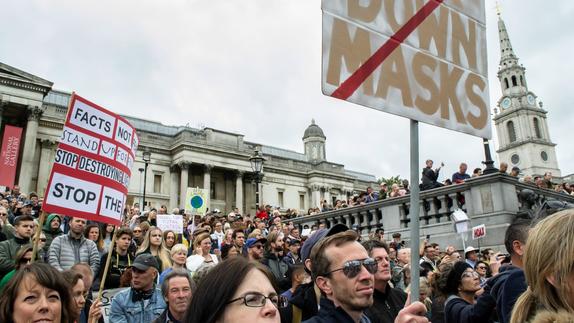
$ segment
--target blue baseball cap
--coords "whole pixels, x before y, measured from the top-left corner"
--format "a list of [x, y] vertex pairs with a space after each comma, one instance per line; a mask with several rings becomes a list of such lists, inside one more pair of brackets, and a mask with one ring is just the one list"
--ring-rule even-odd
[[267, 241], [267, 239], [263, 238], [258, 239], [256, 238], [249, 238], [245, 243], [246, 248], [248, 249], [253, 247], [257, 242], [261, 242], [264, 246]]

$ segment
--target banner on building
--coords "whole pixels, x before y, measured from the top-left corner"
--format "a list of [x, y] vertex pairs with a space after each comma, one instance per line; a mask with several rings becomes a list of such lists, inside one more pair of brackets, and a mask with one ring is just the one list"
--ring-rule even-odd
[[157, 227], [161, 229], [163, 233], [168, 230], [173, 231], [178, 234], [183, 234], [183, 216], [178, 214], [158, 214], [156, 219], [157, 223]]
[[2, 141], [2, 145], [0, 159], [0, 185], [12, 188], [14, 184], [15, 177], [18, 164], [19, 151], [21, 142], [22, 128], [9, 125], [6, 125], [4, 129], [4, 133]]
[[45, 212], [79, 216], [90, 220], [118, 225], [121, 223], [131, 172], [139, 140], [135, 130], [125, 119], [73, 93], [71, 100], [60, 141], [55, 154], [55, 159], [44, 199], [43, 208]]
[[205, 215], [207, 207], [206, 201], [206, 197], [208, 193], [205, 189], [195, 188], [188, 188], [186, 193], [185, 210], [191, 212], [191, 214], [196, 214]]

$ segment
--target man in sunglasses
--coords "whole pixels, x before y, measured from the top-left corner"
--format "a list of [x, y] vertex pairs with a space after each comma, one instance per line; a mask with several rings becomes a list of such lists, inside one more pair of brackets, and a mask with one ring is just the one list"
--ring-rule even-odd
[[[325, 238], [318, 242], [313, 248], [310, 255], [312, 277], [321, 292], [320, 309], [317, 315], [303, 323], [347, 323], [369, 323], [372, 321], [363, 313], [373, 305], [373, 297], [375, 286], [374, 274], [378, 273], [378, 264], [376, 260], [370, 257], [366, 249], [357, 241], [359, 237], [356, 232], [349, 230]], [[425, 307], [422, 303], [417, 302], [399, 311], [395, 323], [414, 322], [420, 323], [428, 322], [428, 318], [424, 317]]]
[[260, 262], [262, 261], [264, 254], [264, 247], [267, 241], [267, 239], [263, 238], [258, 239], [256, 238], [249, 238], [245, 243], [244, 247], [246, 251], [246, 253], [248, 260], [250, 260]]
[[111, 310], [109, 321], [114, 323], [131, 322], [151, 322], [160, 316], [167, 307], [161, 292], [154, 284], [158, 276], [159, 264], [153, 255], [144, 253], [137, 256], [131, 266], [132, 272], [131, 288], [121, 291], [112, 299]]

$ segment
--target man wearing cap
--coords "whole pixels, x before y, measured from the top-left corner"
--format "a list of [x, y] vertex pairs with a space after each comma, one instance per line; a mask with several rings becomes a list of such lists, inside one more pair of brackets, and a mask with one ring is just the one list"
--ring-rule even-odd
[[131, 267], [132, 273], [131, 288], [121, 291], [113, 298], [110, 313], [109, 321], [114, 323], [143, 322], [151, 322], [160, 316], [167, 307], [160, 290], [155, 287], [155, 282], [158, 276], [159, 270], [159, 265], [155, 257], [150, 254], [140, 254], [135, 259]]
[[[280, 309], [282, 323], [302, 322], [302, 320], [306, 320], [314, 316], [318, 313], [318, 306], [321, 293], [319, 289], [313, 281], [305, 284], [301, 284], [294, 292], [288, 306], [284, 308]], [[328, 229], [322, 228], [310, 235], [301, 248], [301, 260], [305, 267], [307, 273], [311, 274], [311, 263], [310, 259], [311, 249], [322, 239], [337, 233], [347, 231], [348, 227], [342, 224], [337, 224]]]
[[244, 250], [245, 254], [249, 260], [260, 262], [263, 258], [264, 254], [264, 248], [265, 244], [268, 240], [264, 238], [256, 239], [258, 238], [249, 238], [246, 242], [244, 246]]
[[299, 253], [301, 245], [301, 241], [296, 239], [292, 239], [287, 241], [288, 248], [289, 252], [287, 254], [283, 259], [284, 262], [291, 266], [292, 265], [298, 264], [302, 263]]
[[478, 250], [471, 246], [470, 246], [465, 249], [465, 259], [466, 263], [470, 265], [473, 268], [475, 268], [476, 264], [477, 260], [478, 262], [478, 257], [477, 252]]

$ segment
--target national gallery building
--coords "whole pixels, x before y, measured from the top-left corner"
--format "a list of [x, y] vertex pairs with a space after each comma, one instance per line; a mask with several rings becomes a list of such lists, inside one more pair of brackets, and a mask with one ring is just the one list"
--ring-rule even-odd
[[[333, 201], [346, 198], [375, 184], [375, 176], [345, 169], [343, 165], [326, 160], [326, 137], [321, 128], [313, 121], [303, 134], [304, 154], [262, 144], [245, 141], [243, 135], [210, 128], [198, 129], [186, 126], [169, 126], [156, 122], [129, 116], [124, 116], [137, 130], [140, 140], [129, 188], [128, 205], [142, 200], [144, 183], [144, 150], [151, 158], [147, 166], [145, 202], [154, 208], [165, 204], [169, 209], [183, 206], [188, 187], [205, 189], [210, 192], [207, 203], [210, 210], [217, 209], [227, 213], [237, 207], [242, 214], [255, 213], [255, 188], [254, 175], [249, 158], [254, 155], [255, 150], [259, 150], [265, 159], [262, 180], [260, 186], [260, 202], [285, 209], [290, 208], [305, 212], [309, 207], [319, 206], [321, 200]], [[53, 83], [0, 62], [0, 132], [4, 138], [6, 125], [22, 131], [16, 163], [15, 183], [20, 185], [23, 193], [35, 191], [42, 197], [47, 185], [57, 146], [63, 127], [71, 94], [52, 89]]]

